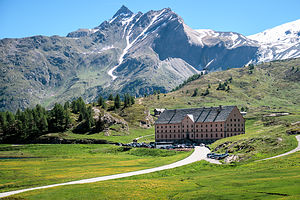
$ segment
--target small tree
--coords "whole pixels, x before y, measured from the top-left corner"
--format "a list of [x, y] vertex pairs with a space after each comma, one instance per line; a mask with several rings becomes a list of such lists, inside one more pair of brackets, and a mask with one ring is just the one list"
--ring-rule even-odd
[[101, 107], [103, 107], [104, 104], [104, 100], [102, 96], [100, 95], [97, 101], [98, 105]]
[[194, 91], [193, 95], [191, 96], [194, 97], [198, 95], [198, 89], [197, 87]]
[[113, 101], [114, 99], [113, 95], [111, 93], [108, 98], [108, 100]]
[[115, 109], [119, 109], [121, 107], [121, 103], [119, 94], [117, 94], [114, 101], [114, 107]]

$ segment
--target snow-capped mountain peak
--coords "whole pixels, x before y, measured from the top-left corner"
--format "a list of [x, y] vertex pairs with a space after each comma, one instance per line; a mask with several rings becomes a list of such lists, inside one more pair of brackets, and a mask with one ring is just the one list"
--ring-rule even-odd
[[247, 37], [252, 40], [257, 41], [260, 46], [258, 53], [258, 62], [265, 62], [273, 60], [292, 58], [300, 57], [300, 19], [298, 20], [283, 24], [256, 34]]
[[288, 39], [295, 38], [300, 38], [300, 19], [295, 21], [294, 21], [280, 25], [275, 27], [253, 35], [248, 36], [249, 39], [255, 40], [262, 43], [274, 43]]

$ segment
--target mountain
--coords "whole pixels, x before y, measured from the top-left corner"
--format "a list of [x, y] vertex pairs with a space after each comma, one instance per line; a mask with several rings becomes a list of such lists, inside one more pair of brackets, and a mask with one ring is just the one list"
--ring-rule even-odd
[[168, 8], [157, 11], [152, 10], [146, 13], [133, 13], [123, 5], [113, 16], [110, 20], [104, 22], [92, 29], [82, 29], [69, 33], [66, 37], [54, 36], [50, 37], [38, 36], [16, 39], [0, 39], [0, 84], [0, 110], [8, 109], [14, 111], [18, 108], [22, 109], [39, 103], [50, 108], [55, 102], [64, 102], [81, 96], [88, 102], [94, 101], [100, 94], [106, 96], [110, 93], [130, 93], [137, 96], [151, 93], [155, 90], [166, 92], [172, 89], [194, 74], [202, 72], [220, 71], [229, 68], [238, 68], [250, 63], [260, 62], [262, 43], [234, 32], [219, 32], [211, 30], [194, 30], [185, 24], [182, 18]]
[[277, 60], [300, 57], [300, 19], [298, 20], [281, 25], [250, 36], [247, 38], [257, 41], [260, 46], [258, 53], [258, 61], [263, 62], [271, 61], [273, 60]]

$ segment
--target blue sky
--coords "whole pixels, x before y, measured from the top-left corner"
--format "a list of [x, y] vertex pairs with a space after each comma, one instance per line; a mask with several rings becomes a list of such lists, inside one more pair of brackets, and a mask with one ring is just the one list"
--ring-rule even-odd
[[65, 36], [66, 34], [79, 28], [92, 28], [98, 25], [105, 20], [109, 20], [119, 8], [124, 5], [134, 12], [140, 11], [144, 13], [150, 10], [158, 10], [168, 7], [181, 16], [184, 20], [186, 24], [195, 29], [211, 29], [219, 31], [232, 31], [248, 35], [254, 34], [284, 23], [300, 19], [300, 0], [205, 0], [113, 0], [12, 0], [0, 0], [0, 38], [14, 38], [25, 37], [35, 35], [56, 35]]

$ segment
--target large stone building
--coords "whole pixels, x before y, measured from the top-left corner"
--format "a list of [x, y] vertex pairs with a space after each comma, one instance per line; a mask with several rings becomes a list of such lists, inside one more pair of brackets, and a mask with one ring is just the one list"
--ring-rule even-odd
[[163, 142], [186, 143], [188, 142], [193, 143], [209, 143], [221, 138], [228, 137], [245, 133], [245, 120], [236, 106], [221, 106], [217, 107], [209, 107], [184, 109], [166, 110], [161, 114], [155, 123], [155, 138], [156, 142]]

